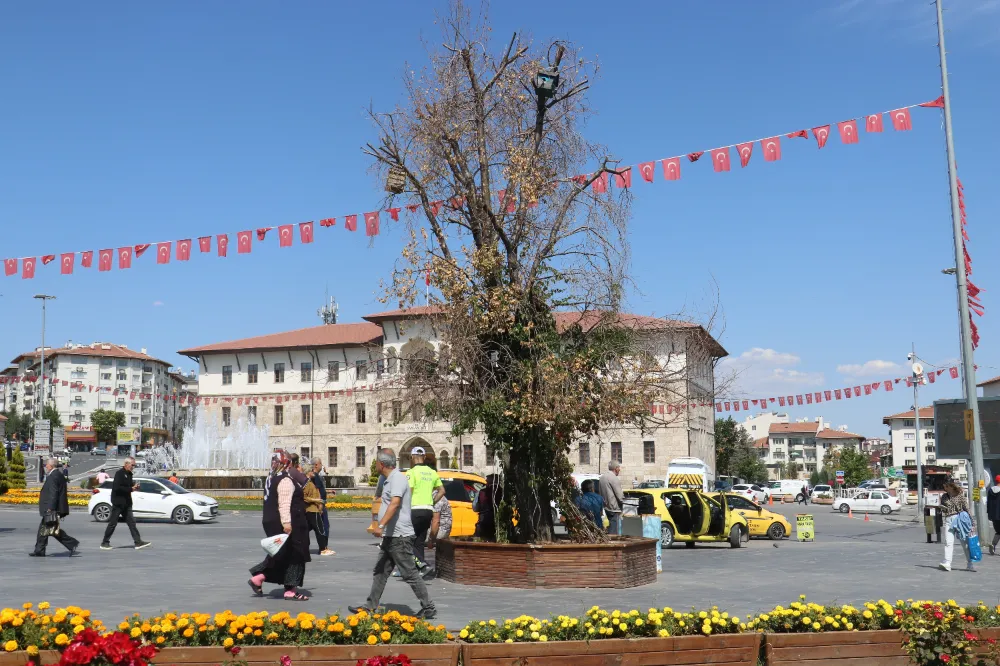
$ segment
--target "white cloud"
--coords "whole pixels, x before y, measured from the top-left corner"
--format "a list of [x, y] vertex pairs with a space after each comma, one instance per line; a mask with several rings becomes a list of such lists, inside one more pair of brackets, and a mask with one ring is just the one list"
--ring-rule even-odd
[[766, 397], [783, 393], [794, 388], [804, 388], [821, 387], [826, 379], [822, 372], [811, 372], [795, 369], [801, 362], [801, 358], [796, 354], [767, 348], [754, 347], [736, 356], [728, 357], [720, 362], [716, 375], [717, 387], [723, 394], [736, 395], [762, 395]]
[[159, 300], [157, 300], [152, 303], [152, 305], [155, 307], [159, 307], [164, 305], [164, 302]]
[[877, 359], [864, 362], [863, 364], [842, 364], [837, 366], [837, 371], [843, 375], [855, 377], [865, 377], [898, 373], [904, 370], [904, 366], [893, 362]]
[[737, 359], [750, 363], [764, 363], [776, 365], [795, 365], [800, 362], [800, 358], [795, 354], [779, 352], [773, 349], [755, 347], [742, 353]]

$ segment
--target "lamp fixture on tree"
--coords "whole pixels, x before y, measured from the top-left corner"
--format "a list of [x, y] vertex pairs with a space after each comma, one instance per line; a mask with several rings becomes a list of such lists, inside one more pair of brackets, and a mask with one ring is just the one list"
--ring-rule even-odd
[[534, 80], [534, 88], [539, 98], [549, 99], [553, 96], [558, 86], [559, 80], [558, 70], [554, 67], [542, 67], [536, 74]]

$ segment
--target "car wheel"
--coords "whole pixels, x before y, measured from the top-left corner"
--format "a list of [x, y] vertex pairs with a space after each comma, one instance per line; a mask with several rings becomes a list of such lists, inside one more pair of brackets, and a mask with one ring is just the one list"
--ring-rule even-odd
[[885, 515], [889, 515], [892, 511], [892, 509], [890, 505], [886, 504], [881, 506], [880, 509], [881, 514]]
[[767, 535], [771, 540], [781, 540], [785, 535], [785, 530], [783, 525], [779, 523], [775, 522], [768, 528]]
[[734, 525], [731, 529], [729, 535], [729, 543], [732, 548], [740, 548], [743, 542], [743, 531], [739, 525]]
[[172, 521], [177, 524], [190, 524], [193, 520], [193, 512], [189, 507], [183, 505], [176, 507], [172, 514]]
[[109, 521], [112, 510], [111, 504], [101, 503], [94, 508], [92, 515], [97, 522], [105, 523]]
[[846, 514], [850, 512], [850, 507], [848, 504], [844, 503], [840, 505], [840, 512]]
[[686, 542], [685, 545], [688, 548], [694, 548], [696, 544], [696, 542], [690, 541], [691, 542]]
[[674, 541], [674, 531], [672, 526], [668, 524], [661, 524], [661, 548], [667, 548], [671, 547]]

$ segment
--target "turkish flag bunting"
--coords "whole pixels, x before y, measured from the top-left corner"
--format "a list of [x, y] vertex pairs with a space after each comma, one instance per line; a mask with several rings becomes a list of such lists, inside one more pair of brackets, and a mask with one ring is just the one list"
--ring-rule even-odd
[[314, 223], [310, 220], [309, 222], [299, 223], [300, 238], [300, 242], [304, 244], [308, 244], [313, 242]]
[[127, 269], [131, 267], [132, 253], [132, 247], [121, 247], [117, 249], [118, 257], [118, 265], [119, 269]]
[[795, 132], [789, 133], [785, 136], [788, 138], [801, 138], [808, 139], [808, 131], [803, 129]]
[[885, 380], [883, 383], [884, 387], [887, 392], [889, 392], [893, 391], [893, 384], [891, 380]]
[[830, 129], [830, 125], [813, 128], [812, 132], [817, 142], [818, 148], [822, 149], [825, 145], [829, 136]]
[[336, 222], [336, 218], [326, 218], [320, 220], [320, 226], [325, 227], [330, 227], [335, 226]]
[[178, 261], [186, 261], [190, 260], [192, 241], [191, 239], [183, 239], [177, 241], [176, 257]]
[[[357, 214], [353, 215], [349, 215], [345, 216], [345, 226], [346, 230], [353, 232], [357, 230]], [[436, 202], [438, 203], [438, 209], [440, 206], [440, 202]], [[436, 209], [434, 214], [437, 214]]]
[[959, 374], [957, 367], [953, 367], [949, 368], [949, 374], [952, 379], [954, 379], [958, 378]]
[[747, 143], [736, 144], [737, 149], [740, 159], [742, 168], [745, 168], [748, 164], [752, 155], [753, 143], [751, 142]]
[[279, 247], [291, 247], [293, 244], [293, 227], [290, 223], [286, 225], [282, 225], [278, 227], [279, 233]]
[[852, 120], [839, 122], [838, 127], [843, 144], [849, 144], [858, 143], [858, 133], [856, 120]]
[[779, 406], [785, 406], [785, 397], [783, 396], [779, 396], [778, 399]]
[[718, 412], [722, 412], [722, 403], [717, 403], [715, 405], [717, 413]]
[[733, 403], [733, 407], [735, 411], [740, 411], [740, 402], [738, 401], [734, 401]]
[[836, 400], [841, 400], [841, 390], [839, 389], [835, 389], [834, 391], [834, 395]]
[[502, 189], [498, 191], [498, 200], [507, 213], [513, 213], [516, 209], [516, 201], [514, 196], [512, 193], [508, 198], [506, 189]]
[[641, 176], [644, 181], [652, 183], [654, 180], [654, 162], [645, 162], [638, 165]]
[[250, 253], [252, 249], [252, 232], [248, 230], [246, 231], [242, 231], [237, 233], [238, 247], [238, 253]]
[[725, 402], [724, 405], [725, 411], [730, 411], [731, 407], [731, 403], [729, 402]]
[[881, 382], [875, 382], [871, 384], [871, 390], [873, 391], [877, 391], [881, 386]]
[[258, 241], [264, 241], [267, 233], [274, 227], [263, 227], [256, 230]]
[[372, 212], [364, 213], [365, 225], [365, 230], [366, 236], [370, 237], [379, 235], [380, 219], [379, 212], [376, 211]]
[[465, 198], [461, 196], [456, 196], [449, 200], [449, 204], [452, 209], [456, 210], [460, 210], [464, 206]]
[[713, 163], [714, 172], [730, 171], [730, 160], [729, 147], [710, 150]]
[[89, 268], [92, 266], [93, 258], [93, 251], [86, 251], [82, 253], [81, 260], [81, 266], [85, 268]]
[[30, 279], [34, 277], [36, 261], [36, 257], [22, 258], [22, 279]]
[[228, 234], [221, 234], [217, 236], [217, 252], [219, 257], [227, 257], [228, 239]]
[[762, 139], [760, 142], [764, 156], [764, 160], [769, 162], [778, 161], [781, 159], [781, 152], [780, 137], [775, 136], [767, 139]]
[[43, 265], [46, 265], [50, 263], [55, 260], [55, 255], [43, 255], [41, 259]]
[[607, 172], [600, 172], [591, 184], [592, 190], [595, 194], [605, 193], [607, 191], [608, 181]]
[[743, 403], [743, 409], [745, 410], [749, 410], [749, 404], [747, 400], [744, 400]]
[[207, 236], [203, 237], [198, 238], [200, 252], [205, 253], [210, 252], [211, 248], [211, 236]]
[[690, 162], [695, 162], [702, 157], [705, 151], [698, 151], [687, 154], [687, 156]]
[[631, 182], [632, 168], [628, 167], [620, 173], [615, 173], [615, 186], [621, 188], [627, 188], [631, 187]]
[[853, 388], [855, 397], [859, 397], [861, 394], [861, 388], [860, 386], [856, 386], [854, 387]]
[[415, 204], [410, 204], [405, 206], [408, 212], [415, 213], [421, 206], [421, 204], [417, 203]]
[[933, 371], [926, 374], [927, 378], [930, 383], [935, 383], [937, 374]]
[[805, 394], [805, 400], [807, 404], [812, 404], [813, 400], [812, 399], [813, 395], [809, 393]]
[[791, 406], [794, 404], [794, 397], [792, 396], [787, 396], [786, 399], [788, 405]]
[[399, 221], [399, 214], [402, 208], [390, 208], [386, 210], [390, 214], [390, 218], [394, 221]]
[[98, 264], [99, 271], [109, 271], [112, 269], [113, 255], [114, 250], [110, 249], [99, 250], [99, 266]]
[[162, 242], [157, 244], [157, 264], [168, 264], [170, 261], [172, 251], [171, 242]]
[[676, 157], [666, 159], [662, 160], [662, 167], [665, 180], [672, 181], [680, 180], [681, 176], [681, 165], [680, 158]]
[[821, 403], [822, 401], [822, 393], [820, 392], [815, 392], [814, 396], [815, 398], [815, 402], [817, 403]]
[[864, 387], [864, 391], [865, 395], [871, 395], [871, 386], [869, 385], [865, 385]]
[[942, 95], [934, 100], [927, 102], [919, 104], [920, 107], [931, 108], [943, 108], [945, 105], [944, 100], [944, 96]]
[[883, 118], [881, 113], [866, 116], [866, 131], [870, 133], [879, 133], [883, 131]]
[[[442, 206], [442, 201], [434, 201], [429, 203], [430, 208], [433, 215], [437, 216]], [[356, 215], [352, 217], [354, 217], [356, 222]], [[355, 229], [351, 229], [352, 231]]]
[[891, 111], [890, 114], [893, 124], [895, 130], [900, 131], [912, 130], [912, 122], [908, 108], [904, 108]]
[[75, 253], [72, 252], [68, 253], [61, 254], [61, 274], [72, 274], [74, 269]]
[[150, 244], [138, 244], [134, 246], [135, 257], [141, 257], [144, 252], [150, 247]]
[[11, 259], [4, 259], [4, 270], [6, 276], [10, 276], [16, 274], [18, 266], [18, 259], [15, 258]]
[[803, 404], [803, 399], [801, 395], [796, 395], [796, 404], [801, 405]]

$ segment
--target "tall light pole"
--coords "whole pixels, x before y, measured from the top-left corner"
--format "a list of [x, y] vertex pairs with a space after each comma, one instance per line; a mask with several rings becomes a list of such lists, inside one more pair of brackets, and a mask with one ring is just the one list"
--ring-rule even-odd
[[[952, 223], [961, 338], [961, 352], [967, 409], [972, 412], [973, 438], [970, 443], [972, 468], [972, 477], [969, 484], [970, 491], [978, 487], [983, 478], [983, 456], [977, 392], [971, 331], [966, 271], [959, 204], [956, 164], [954, 150], [951, 108], [943, 19], [942, 0], [936, 0], [938, 42], [944, 109], [944, 123], [952, 215]], [[984, 529], [987, 524], [984, 505], [977, 501], [974, 508], [978, 526]]]
[[[923, 369], [915, 353], [915, 346], [912, 346], [912, 352], [907, 356], [912, 365], [913, 403], [914, 407], [915, 445], [917, 473], [917, 511], [918, 519], [923, 516], [924, 500], [923, 494], [922, 445], [920, 434], [919, 400], [918, 395], [918, 387], [923, 378]], [[904, 440], [904, 451], [905, 449], [905, 438]]]
[[40, 366], [41, 380], [39, 394], [37, 398], [38, 406], [38, 419], [40, 420], [44, 417], [45, 385], [45, 356], [44, 352], [45, 348], [46, 306], [47, 300], [55, 300], [56, 296], [41, 294], [37, 294], [33, 297], [42, 301], [42, 322], [41, 339]]

